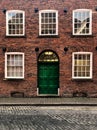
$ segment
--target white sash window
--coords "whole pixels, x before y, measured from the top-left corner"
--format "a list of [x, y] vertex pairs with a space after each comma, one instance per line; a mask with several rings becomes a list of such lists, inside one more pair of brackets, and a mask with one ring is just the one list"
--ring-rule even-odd
[[9, 52], [5, 53], [5, 78], [10, 79], [19, 79], [24, 78], [24, 53], [14, 52]]
[[6, 12], [6, 35], [9, 36], [24, 36], [25, 34], [25, 12], [20, 10], [10, 10]]
[[73, 35], [91, 35], [92, 33], [92, 11], [87, 9], [76, 9], [78, 10], [74, 10], [73, 13]]
[[46, 36], [49, 35], [58, 35], [58, 11], [54, 10], [41, 10], [39, 13], [39, 35], [45, 36], [46, 34]]
[[74, 52], [72, 55], [72, 78], [75, 79], [91, 79], [92, 77], [92, 53], [90, 52]]

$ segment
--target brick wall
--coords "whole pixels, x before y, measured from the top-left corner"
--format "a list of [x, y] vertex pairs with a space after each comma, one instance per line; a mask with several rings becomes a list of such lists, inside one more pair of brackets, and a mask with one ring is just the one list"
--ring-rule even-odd
[[[72, 96], [74, 92], [79, 94], [80, 97], [81, 93], [87, 93], [88, 97], [92, 97], [90, 96], [97, 97], [97, 52], [95, 48], [97, 45], [97, 13], [95, 10], [96, 4], [97, 6], [97, 1], [95, 0], [83, 0], [85, 1], [79, 0], [46, 0], [1, 0], [0, 3], [0, 97], [10, 97], [12, 92], [23, 92], [25, 96], [29, 97], [36, 96], [37, 94], [37, 58], [40, 53], [45, 50], [50, 49], [54, 51], [58, 54], [60, 61], [60, 76], [59, 80], [60, 80], [59, 84], [60, 88], [60, 96]], [[5, 80], [4, 77], [4, 69], [5, 61], [4, 52], [2, 52], [2, 47], [6, 47], [7, 48], [7, 52], [15, 51], [16, 52], [24, 52], [25, 54], [25, 79], [23, 80]], [[72, 80], [72, 52], [76, 52], [77, 51], [86, 51], [93, 52], [93, 79], [91, 80], [83, 80], [79, 81], [75, 80]], [[93, 35], [91, 36], [77, 37], [72, 35], [72, 10], [76, 9], [80, 9], [83, 8], [92, 9], [93, 13]], [[39, 35], [39, 12], [37, 13], [34, 12], [34, 8], [38, 8], [40, 10], [47, 9], [51, 9], [58, 10], [58, 31], [59, 37], [57, 38], [40, 38]], [[3, 7], [4, 8], [8, 10], [24, 10], [25, 12], [26, 24], [26, 33], [25, 37], [21, 38], [18, 38], [6, 37], [6, 16], [2, 11]], [[68, 46], [68, 51], [65, 55], [64, 51], [64, 47]], [[35, 50], [36, 47], [39, 47], [39, 52], [36, 53]], [[67, 8], [68, 12], [64, 14], [64, 8]]]

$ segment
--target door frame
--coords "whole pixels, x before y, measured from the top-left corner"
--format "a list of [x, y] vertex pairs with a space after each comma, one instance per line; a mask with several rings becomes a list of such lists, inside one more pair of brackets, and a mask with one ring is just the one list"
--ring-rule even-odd
[[[59, 72], [58, 76], [60, 73], [60, 69], [59, 65], [60, 61], [59, 63], [59, 57], [55, 51], [51, 50], [46, 50], [42, 51], [38, 56], [37, 61], [37, 96], [59, 96], [60, 94], [60, 83], [59, 81], [58, 88], [58, 93], [56, 94], [39, 94], [39, 57], [40, 57], [42, 53], [47, 52], [49, 51], [54, 53], [57, 57], [58, 61]], [[59, 75], [59, 77], [60, 77], [60, 76]]]
[[60, 88], [58, 88], [58, 94], [39, 94], [39, 88], [37, 86], [37, 96], [57, 96], [55, 97], [60, 96]]

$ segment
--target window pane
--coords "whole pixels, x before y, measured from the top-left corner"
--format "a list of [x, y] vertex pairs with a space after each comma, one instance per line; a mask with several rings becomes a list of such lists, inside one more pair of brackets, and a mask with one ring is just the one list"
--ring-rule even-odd
[[53, 13], [53, 17], [56, 17], [56, 13]]
[[41, 34], [45, 34], [45, 30], [41, 30]]
[[82, 71], [81, 76], [84, 77], [86, 76], [84, 71], [83, 73]]
[[49, 19], [47, 18], [45, 18], [45, 23], [49, 23]]
[[20, 23], [23, 23], [23, 19], [20, 19]]
[[20, 19], [16, 19], [16, 23], [19, 23]]
[[41, 21], [41, 23], [45, 23], [45, 19], [42, 18]]
[[74, 72], [74, 77], [77, 77], [77, 72]]
[[23, 13], [20, 13], [20, 18], [23, 18]]
[[49, 13], [49, 17], [53, 17], [53, 14], [51, 13]]
[[41, 13], [41, 17], [45, 17], [45, 14], [43, 13]]
[[82, 66], [81, 69], [84, 73], [86, 69], [86, 67], [84, 66]]
[[50, 18], [49, 21], [49, 23], [52, 23], [53, 21], [54, 20]]
[[53, 18], [53, 23], [56, 23], [56, 18]]
[[87, 66], [86, 68], [86, 72], [90, 72], [90, 66]]
[[45, 17], [48, 17], [49, 14], [47, 13], [45, 13]]
[[89, 77], [90, 75], [90, 73], [88, 72], [86, 72], [86, 76]]

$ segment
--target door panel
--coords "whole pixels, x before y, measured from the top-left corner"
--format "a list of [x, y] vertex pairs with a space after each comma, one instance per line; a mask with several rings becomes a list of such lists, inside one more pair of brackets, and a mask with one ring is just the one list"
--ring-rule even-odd
[[41, 63], [40, 61], [38, 69], [38, 80], [39, 94], [58, 94], [59, 80], [59, 63], [57, 62], [47, 62]]

